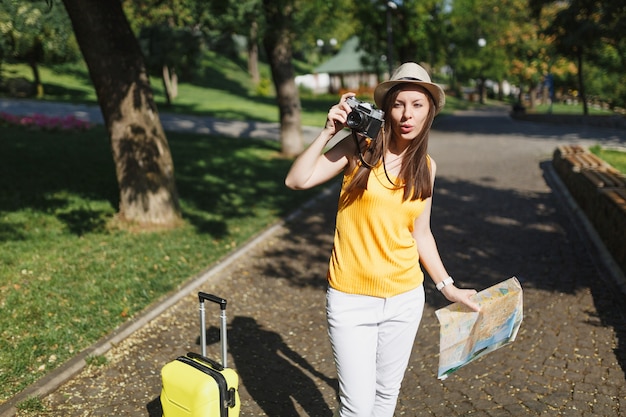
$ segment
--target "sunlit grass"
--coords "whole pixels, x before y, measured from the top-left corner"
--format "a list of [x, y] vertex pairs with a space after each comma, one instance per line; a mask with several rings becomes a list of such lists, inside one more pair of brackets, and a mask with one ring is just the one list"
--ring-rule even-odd
[[[546, 104], [538, 104], [531, 111], [535, 113], [550, 114], [579, 115], [583, 115], [584, 111], [582, 103], [572, 104], [556, 103], [552, 105]], [[615, 113], [610, 110], [601, 108], [594, 106], [589, 106], [588, 109], [590, 115], [610, 115]]]
[[605, 148], [600, 145], [596, 145], [589, 148], [590, 152], [591, 152], [599, 157], [621, 172], [621, 173], [626, 175], [626, 151], [622, 150], [613, 149], [609, 149]]

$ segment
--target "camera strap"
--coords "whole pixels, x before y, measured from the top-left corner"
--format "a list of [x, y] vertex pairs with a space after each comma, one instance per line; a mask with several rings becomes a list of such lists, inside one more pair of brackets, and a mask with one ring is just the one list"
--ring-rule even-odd
[[[374, 166], [370, 164], [364, 159], [359, 142], [356, 131], [352, 129], [352, 136], [354, 140], [356, 146], [359, 159], [363, 165], [370, 169], [370, 170], [374, 168]], [[387, 179], [394, 187], [398, 186], [390, 178], [386, 169], [385, 161], [384, 156], [385, 152], [383, 151], [382, 159], [384, 172]]]
[[356, 131], [352, 129], [352, 136], [354, 140], [357, 150], [358, 156], [360, 160], [363, 165], [370, 169], [372, 169], [375, 167], [365, 161], [359, 142]]

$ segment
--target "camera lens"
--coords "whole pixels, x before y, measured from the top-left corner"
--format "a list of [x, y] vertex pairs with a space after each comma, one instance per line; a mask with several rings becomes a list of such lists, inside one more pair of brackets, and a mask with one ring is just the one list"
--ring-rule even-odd
[[353, 111], [348, 114], [346, 123], [349, 128], [354, 129], [358, 129], [361, 125], [363, 122], [363, 116], [360, 112], [356, 111]]

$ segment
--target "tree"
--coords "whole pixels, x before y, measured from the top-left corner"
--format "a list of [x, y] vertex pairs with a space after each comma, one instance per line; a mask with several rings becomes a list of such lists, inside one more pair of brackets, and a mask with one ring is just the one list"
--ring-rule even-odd
[[431, 69], [442, 63], [444, 47], [448, 46], [441, 41], [446, 38], [443, 33], [445, 28], [441, 20], [444, 7], [442, 0], [408, 0], [400, 1], [371, 0], [354, 3], [354, 17], [358, 24], [357, 31], [362, 49], [368, 53], [369, 59], [365, 64], [380, 74], [408, 61], [420, 62]]
[[161, 76], [165, 93], [166, 105], [170, 106], [172, 101], [178, 96], [178, 73], [189, 76], [197, 66], [200, 57], [201, 41], [198, 31], [186, 28], [179, 29], [166, 24], [148, 26], [140, 31], [139, 40], [148, 67], [152, 73]]
[[138, 37], [150, 74], [158, 76], [163, 82], [166, 103], [168, 107], [178, 94], [178, 79], [190, 79], [198, 65], [202, 44], [202, 39], [197, 11], [198, 3], [193, 0], [122, 0], [122, 7], [136, 36]]
[[485, 81], [489, 80], [497, 82], [501, 86], [510, 73], [513, 52], [507, 46], [513, 37], [510, 32], [514, 29], [517, 42], [517, 33], [525, 33], [526, 28], [519, 14], [519, 6], [527, 0], [459, 0], [454, 2], [453, 7], [445, 13], [443, 18], [446, 28], [444, 39], [448, 41], [447, 53], [457, 78], [466, 83], [478, 81], [478, 99], [483, 103], [486, 95]]
[[295, 31], [291, 26], [295, 20], [295, 8], [293, 0], [263, 0], [264, 15], [267, 27], [263, 37], [263, 44], [271, 68], [272, 78], [276, 92], [276, 98], [279, 110], [280, 128], [280, 138], [282, 153], [288, 156], [294, 156], [302, 152], [304, 145], [301, 127], [301, 105], [298, 91], [295, 81], [295, 73], [292, 61], [293, 55], [292, 47]]
[[74, 32], [90, 73], [110, 138], [120, 192], [119, 216], [121, 220], [148, 226], [154, 225], [163, 227], [176, 225], [181, 217], [174, 177], [174, 167], [168, 143], [159, 118], [140, 48], [123, 11], [120, 0], [63, 0], [71, 21]]
[[207, 25], [217, 31], [223, 36], [227, 35], [230, 36], [237, 35], [242, 36], [246, 39], [247, 61], [248, 71], [254, 85], [258, 85], [260, 81], [259, 62], [259, 44], [264, 28], [264, 19], [261, 0], [239, 0], [233, 1], [223, 0], [221, 1], [211, 1], [205, 6], [208, 12], [206, 19]]
[[80, 54], [72, 32], [69, 28], [69, 21], [67, 15], [62, 7], [51, 8], [42, 2], [22, 2], [14, 0], [0, 1], [0, 48], [4, 56], [9, 57], [19, 62], [26, 62], [32, 70], [34, 87], [38, 98], [44, 95], [43, 85], [40, 77], [39, 68], [40, 63], [54, 63], [69, 62], [77, 60]]
[[585, 81], [585, 69], [584, 64], [588, 59], [591, 63], [597, 56], [596, 51], [602, 50], [604, 40], [612, 38], [616, 45], [623, 45], [622, 36], [615, 32], [624, 28], [624, 24], [619, 21], [620, 12], [623, 20], [626, 7], [618, 2], [613, 2], [607, 6], [603, 0], [571, 0], [565, 3], [554, 0], [530, 0], [530, 6], [536, 16], [540, 16], [543, 9], [551, 5], [555, 5], [561, 9], [555, 14], [550, 25], [545, 29], [545, 33], [554, 37], [554, 44], [556, 49], [561, 55], [571, 58], [576, 62], [578, 70], [578, 83], [584, 115], [589, 115]]
[[304, 147], [301, 129], [301, 108], [299, 92], [295, 82], [295, 69], [293, 63], [295, 47], [301, 53], [306, 52], [307, 48], [316, 48], [316, 40], [323, 37], [329, 40], [335, 33], [344, 34], [343, 40], [350, 34], [351, 26], [343, 24], [349, 0], [330, 2], [323, 0], [224, 0], [208, 2], [207, 6], [211, 16], [207, 20], [210, 29], [231, 36], [235, 34], [244, 36], [247, 41], [249, 71], [254, 81], [257, 75], [256, 62], [257, 52], [256, 47], [259, 40], [262, 45], [265, 56], [269, 64], [279, 110], [281, 147], [284, 155], [292, 156], [300, 153]]

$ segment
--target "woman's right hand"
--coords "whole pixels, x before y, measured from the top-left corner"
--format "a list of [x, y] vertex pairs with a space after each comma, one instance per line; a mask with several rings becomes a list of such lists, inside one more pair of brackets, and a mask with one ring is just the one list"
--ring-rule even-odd
[[353, 92], [349, 92], [342, 95], [340, 101], [335, 105], [331, 107], [328, 113], [325, 128], [329, 134], [333, 136], [342, 130], [345, 126], [347, 119], [348, 114], [352, 111], [351, 107], [346, 102], [347, 98], [356, 96]]
[[354, 146], [351, 141], [343, 140], [332, 146], [330, 150], [325, 151], [326, 146], [331, 139], [344, 128], [348, 115], [352, 110], [346, 101], [348, 97], [354, 96], [354, 93], [347, 93], [342, 95], [340, 101], [329, 110], [325, 127], [309, 146], [296, 158], [285, 179], [286, 186], [292, 189], [308, 189], [323, 183], [338, 175], [349, 163], [349, 155], [354, 154]]

